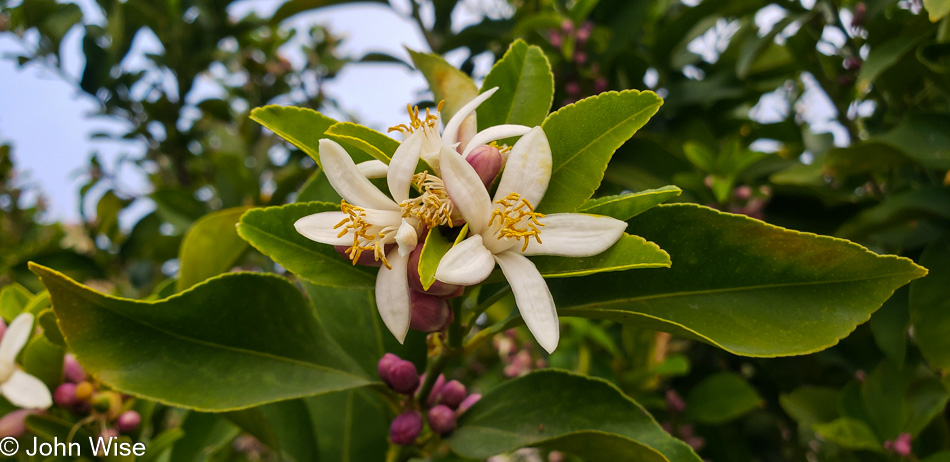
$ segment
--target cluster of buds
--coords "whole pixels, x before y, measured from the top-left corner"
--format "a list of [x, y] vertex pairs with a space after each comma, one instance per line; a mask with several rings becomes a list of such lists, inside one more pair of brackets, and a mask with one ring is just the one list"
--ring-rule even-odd
[[498, 353], [501, 360], [504, 364], [504, 373], [506, 377], [513, 378], [524, 375], [535, 369], [540, 369], [547, 366], [545, 358], [535, 358], [534, 343], [530, 342], [520, 342], [515, 329], [510, 329], [505, 332], [498, 334], [493, 338], [493, 344]]
[[906, 457], [912, 455], [912, 436], [908, 433], [901, 433], [898, 437], [893, 440], [884, 441], [884, 449], [901, 457]]
[[733, 193], [733, 200], [728, 208], [728, 212], [746, 215], [753, 218], [760, 219], [764, 219], [764, 215], [763, 211], [768, 202], [771, 197], [772, 192], [770, 186], [764, 185], [754, 189], [747, 185], [736, 187]]
[[95, 420], [101, 422], [104, 429], [100, 435], [104, 438], [117, 437], [121, 433], [127, 434], [136, 430], [141, 425], [141, 417], [138, 412], [129, 409], [131, 402], [127, 397], [113, 391], [103, 390], [93, 381], [89, 380], [86, 373], [73, 355], [67, 354], [64, 360], [64, 382], [56, 388], [53, 394], [53, 400], [59, 406], [77, 415], [93, 415]]
[[457, 380], [446, 381], [444, 375], [438, 375], [424, 403], [420, 394], [422, 387], [426, 380], [426, 375], [419, 376], [413, 364], [388, 352], [378, 361], [377, 370], [380, 377], [390, 388], [406, 397], [404, 404], [405, 410], [392, 421], [390, 428], [390, 437], [393, 443], [400, 445], [410, 445], [414, 443], [425, 428], [426, 423], [432, 432], [441, 436], [447, 435], [455, 429], [457, 418], [482, 397], [480, 394], [469, 394], [465, 386]]
[[695, 435], [694, 428], [692, 424], [678, 422], [678, 418], [686, 411], [686, 403], [675, 390], [670, 389], [666, 393], [665, 397], [666, 401], [666, 408], [671, 420], [663, 422], [662, 426], [667, 432], [683, 441], [697, 451], [705, 445], [705, 441], [702, 437]]
[[558, 72], [558, 81], [566, 81], [564, 89], [567, 96], [562, 102], [562, 106], [573, 103], [585, 96], [585, 88], [592, 89], [591, 95], [607, 91], [608, 83], [606, 79], [601, 73], [597, 62], [587, 67], [591, 50], [590, 41], [594, 27], [592, 22], [586, 20], [577, 27], [570, 19], [565, 19], [559, 28], [549, 30], [547, 36], [552, 46], [560, 50], [562, 55], [569, 56], [568, 60], [571, 68], [564, 72]]

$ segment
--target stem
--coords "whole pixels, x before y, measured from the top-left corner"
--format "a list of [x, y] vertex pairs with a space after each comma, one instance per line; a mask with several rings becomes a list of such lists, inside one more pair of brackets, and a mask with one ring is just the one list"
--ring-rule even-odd
[[474, 327], [479, 316], [485, 312], [489, 308], [509, 294], [511, 290], [510, 286], [507, 286], [496, 292], [480, 304], [473, 310], [472, 316], [470, 321], [464, 330], [467, 335]]

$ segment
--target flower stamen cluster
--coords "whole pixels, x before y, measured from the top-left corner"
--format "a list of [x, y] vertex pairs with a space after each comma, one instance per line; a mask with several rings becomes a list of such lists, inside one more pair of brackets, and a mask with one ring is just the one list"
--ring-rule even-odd
[[406, 135], [408, 135], [419, 129], [424, 127], [433, 128], [438, 124], [439, 118], [437, 114], [441, 111], [445, 103], [443, 99], [438, 105], [436, 110], [436, 114], [431, 114], [429, 108], [426, 108], [425, 117], [420, 119], [420, 111], [418, 106], [407, 105], [407, 109], [410, 119], [409, 125], [401, 124], [389, 128], [388, 132], [398, 131]]
[[532, 236], [540, 244], [542, 243], [540, 236], [541, 230], [537, 227], [545, 225], [537, 219], [543, 218], [544, 214], [534, 212], [534, 208], [527, 199], [521, 197], [518, 193], [512, 192], [507, 196], [493, 202], [501, 206], [493, 209], [488, 225], [492, 226], [496, 217], [499, 218], [500, 228], [497, 234], [497, 239], [508, 238], [513, 238], [517, 240], [523, 240], [522, 251], [526, 250]]
[[332, 228], [334, 229], [343, 228], [337, 236], [341, 238], [351, 231], [353, 232], [353, 244], [344, 251], [355, 266], [364, 251], [372, 251], [376, 261], [380, 261], [388, 268], [392, 269], [385, 255], [385, 239], [388, 234], [396, 229], [392, 226], [384, 228], [374, 235], [370, 231], [374, 225], [366, 221], [366, 211], [361, 207], [347, 203], [345, 199], [341, 201], [341, 211], [347, 216]]
[[423, 172], [414, 175], [413, 184], [421, 194], [415, 198], [411, 198], [399, 204], [402, 209], [402, 217], [416, 217], [429, 229], [445, 225], [453, 228], [454, 224], [451, 216], [454, 211], [454, 207], [445, 189], [443, 181], [439, 177]]

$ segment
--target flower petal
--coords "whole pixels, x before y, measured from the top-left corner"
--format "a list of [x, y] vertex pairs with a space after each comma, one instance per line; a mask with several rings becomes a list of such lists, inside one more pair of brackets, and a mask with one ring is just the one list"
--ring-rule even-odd
[[407, 273], [408, 256], [402, 256], [395, 248], [386, 256], [391, 268], [391, 270], [384, 265], [379, 269], [375, 287], [377, 308], [384, 323], [389, 330], [399, 342], [403, 343], [407, 334], [411, 318], [411, 310], [409, 288]]
[[518, 136], [522, 136], [531, 131], [531, 127], [520, 125], [508, 124], [490, 127], [474, 135], [466, 146], [462, 154], [464, 158], [476, 147], [498, 140]]
[[[540, 236], [542, 243], [531, 240], [523, 254], [528, 255], [552, 255], [572, 257], [582, 257], [596, 255], [606, 250], [619, 240], [627, 226], [626, 222], [604, 216], [573, 213], [565, 213], [548, 215], [540, 219], [542, 224]], [[521, 246], [514, 247], [520, 251]]]
[[349, 245], [353, 243], [352, 236], [337, 237], [344, 228], [333, 228], [348, 216], [342, 212], [323, 212], [303, 217], [296, 221], [294, 225], [298, 233], [314, 241], [326, 244], [335, 245]]
[[532, 262], [525, 257], [517, 253], [508, 251], [495, 255], [495, 259], [501, 268], [511, 287], [515, 298], [516, 304], [526, 325], [537, 341], [548, 353], [552, 353], [556, 348], [559, 340], [559, 323], [553, 298], [544, 280]]
[[351, 203], [362, 207], [383, 210], [399, 210], [398, 205], [374, 186], [359, 170], [347, 152], [336, 142], [326, 139], [320, 139], [319, 148], [321, 163], [328, 180], [341, 197]]
[[21, 313], [10, 323], [6, 330], [0, 343], [0, 363], [14, 364], [17, 356], [30, 337], [33, 331], [33, 324], [34, 318], [32, 314], [28, 313]]
[[545, 194], [551, 174], [552, 166], [551, 148], [541, 127], [535, 127], [515, 143], [508, 156], [503, 173], [496, 190], [495, 199], [503, 198], [514, 192], [536, 207]]
[[372, 179], [377, 178], [386, 178], [388, 170], [388, 165], [378, 160], [369, 160], [371, 161], [366, 161], [356, 164], [357, 168], [364, 177]]
[[484, 185], [472, 166], [460, 155], [456, 152], [447, 148], [443, 148], [440, 158], [442, 178], [447, 192], [456, 209], [467, 222], [474, 233], [479, 234], [485, 229], [490, 218], [492, 204]]
[[409, 199], [409, 193], [411, 184], [421, 153], [423, 132], [418, 130], [407, 137], [400, 145], [395, 152], [390, 162], [387, 175], [387, 182], [391, 195], [397, 204]]
[[418, 241], [418, 233], [415, 226], [411, 224], [404, 218], [397, 231], [395, 239], [397, 243], [399, 255], [406, 256], [416, 247]]
[[52, 399], [50, 391], [44, 383], [37, 378], [27, 373], [20, 370], [15, 370], [9, 378], [0, 387], [0, 392], [13, 404], [20, 408], [33, 409], [44, 409], [49, 408], [52, 404]]
[[477, 234], [464, 240], [452, 248], [442, 257], [435, 274], [436, 279], [445, 283], [459, 285], [472, 285], [480, 283], [488, 277], [495, 265], [492, 253], [485, 247], [481, 236]]
[[447, 123], [442, 133], [442, 142], [446, 145], [451, 145], [460, 142], [458, 138], [461, 125], [468, 115], [472, 112], [483, 102], [498, 90], [497, 86], [482, 93], [460, 108]]

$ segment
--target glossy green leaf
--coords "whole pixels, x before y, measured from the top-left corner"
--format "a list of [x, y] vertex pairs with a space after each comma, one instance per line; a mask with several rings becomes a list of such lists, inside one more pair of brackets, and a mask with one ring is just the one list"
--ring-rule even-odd
[[564, 107], [548, 116], [542, 125], [551, 147], [553, 160], [552, 173], [547, 192], [539, 207], [539, 211], [546, 213], [574, 211], [592, 196], [603, 178], [605, 169], [614, 152], [640, 129], [659, 109], [663, 102], [655, 93], [647, 91], [626, 90], [622, 92], [603, 93]]
[[54, 312], [50, 309], [46, 309], [41, 312], [37, 318], [38, 323], [42, 327], [44, 335], [49, 341], [58, 346], [65, 347], [66, 345], [58, 326]]
[[[910, 319], [908, 305], [908, 291], [902, 287], [889, 299], [885, 302], [881, 309], [876, 312], [871, 319], [870, 326], [875, 342], [880, 350], [898, 367], [902, 367], [906, 356], [908, 329], [910, 325]], [[933, 272], [928, 277], [921, 280], [926, 280], [933, 277]]]
[[30, 265], [53, 295], [54, 309], [67, 342], [87, 371], [118, 391], [182, 407], [213, 411], [233, 410], [270, 402], [364, 386], [372, 382], [356, 364], [323, 332], [299, 290], [283, 278], [259, 273], [229, 273], [209, 280], [175, 296], [154, 302], [144, 302], [107, 296], [81, 285], [53, 270], [37, 265]]
[[337, 121], [311, 109], [296, 107], [288, 107], [272, 105], [253, 109], [250, 118], [264, 126], [292, 144], [315, 160], [320, 165], [318, 145], [319, 139], [324, 137], [325, 131]]
[[578, 207], [577, 212], [608, 216], [625, 221], [655, 206], [681, 194], [681, 189], [675, 186], [665, 186], [660, 188], [644, 190], [634, 193], [627, 193], [588, 200]]
[[652, 328], [704, 341], [736, 354], [766, 357], [812, 353], [833, 345], [863, 322], [899, 287], [927, 273], [908, 259], [892, 256], [879, 256], [858, 245], [846, 241], [783, 229], [744, 216], [727, 214], [696, 205], [674, 204], [654, 207], [631, 221], [628, 231], [656, 243], [669, 254], [673, 263], [671, 268], [600, 274], [584, 278], [567, 279], [549, 284], [560, 315], [611, 319], [619, 322], [643, 324]]
[[163, 431], [151, 439], [148, 443], [145, 455], [136, 458], [136, 462], [150, 462], [160, 460], [165, 456], [166, 452], [170, 450], [176, 442], [185, 436], [185, 432], [180, 428], [176, 427]]
[[63, 382], [63, 366], [64, 356], [66, 352], [64, 348], [51, 342], [44, 336], [40, 335], [32, 338], [21, 353], [21, 360], [24, 370], [44, 382], [48, 388], [52, 391]]
[[950, 168], [950, 134], [946, 129], [950, 124], [950, 116], [944, 115], [922, 115], [909, 116], [903, 120], [893, 129], [879, 138], [880, 140], [888, 143], [898, 148], [925, 167], [945, 170]]
[[20, 314], [33, 296], [29, 291], [19, 284], [13, 283], [0, 289], [0, 314], [5, 322], [9, 323], [19, 314]]
[[532, 257], [533, 262], [544, 277], [549, 278], [586, 276], [592, 274], [610, 271], [619, 271], [637, 268], [665, 268], [670, 266], [670, 256], [657, 245], [638, 236], [624, 234], [615, 244], [605, 251], [597, 255], [586, 257], [572, 257], [542, 256]]
[[701, 423], [716, 425], [728, 422], [762, 406], [763, 402], [754, 388], [742, 377], [732, 372], [721, 372], [708, 377], [691, 389], [687, 397], [687, 409], [690, 417]]
[[407, 49], [415, 66], [425, 77], [434, 96], [434, 101], [438, 102], [444, 100], [445, 104], [441, 113], [441, 119], [448, 122], [462, 106], [478, 96], [479, 92], [471, 78], [460, 70], [445, 61], [442, 57], [435, 54], [419, 52]]
[[895, 37], [891, 40], [885, 41], [878, 46], [872, 48], [867, 58], [862, 65], [858, 75], [857, 87], [862, 91], [875, 81], [879, 76], [899, 62], [902, 57], [908, 53], [915, 47], [917, 40], [905, 36], [903, 37]]
[[339, 210], [337, 205], [318, 202], [290, 204], [284, 206], [253, 209], [243, 215], [238, 226], [238, 234], [254, 247], [297, 276], [317, 285], [354, 288], [374, 288], [377, 269], [354, 265], [338, 253], [332, 246], [311, 241], [298, 233], [293, 224], [302, 217], [319, 212]]
[[950, 0], [923, 0], [923, 4], [928, 13], [931, 22], [936, 22], [949, 14], [950, 14]]
[[827, 423], [821, 423], [813, 425], [814, 431], [825, 439], [839, 445], [844, 448], [855, 450], [873, 450], [880, 451], [883, 449], [870, 427], [863, 421], [846, 417], [842, 417]]
[[910, 287], [910, 295], [909, 304], [911, 321], [914, 327], [914, 336], [923, 355], [932, 367], [945, 370], [950, 369], [950, 299], [947, 295], [947, 289], [950, 285], [950, 238], [944, 237], [927, 246], [920, 258], [920, 264], [925, 266], [932, 271], [927, 277], [913, 282]]
[[485, 78], [482, 88], [487, 89], [498, 87], [497, 91], [479, 107], [477, 119], [479, 130], [502, 124], [517, 124], [531, 127], [539, 125], [544, 121], [552, 105], [554, 93], [554, 79], [549, 62], [542, 49], [518, 39], [512, 42], [504, 56], [498, 60]]
[[591, 461], [629, 460], [656, 461], [700, 461], [689, 446], [666, 433], [644, 409], [607, 381], [557, 370], [548, 369], [537, 371], [502, 384], [489, 392], [460, 418], [458, 430], [447, 440], [453, 451], [463, 456], [482, 459], [493, 455], [527, 446], [538, 446], [570, 452]]
[[447, 239], [436, 229], [431, 231], [427, 234], [419, 260], [419, 265], [418, 269], [420, 278], [423, 288], [427, 290], [436, 282], [435, 273], [443, 256], [453, 247], [453, 243]]
[[787, 394], [779, 395], [779, 402], [783, 410], [799, 424], [800, 428], [811, 430], [812, 425], [818, 423], [829, 422], [838, 417], [836, 406], [838, 399], [838, 391], [830, 388], [802, 386]]
[[318, 202], [339, 203], [342, 198], [334, 189], [327, 179], [326, 176], [320, 168], [316, 166], [316, 169], [310, 176], [298, 192], [294, 202], [302, 203], [305, 202]]
[[178, 440], [172, 449], [170, 460], [186, 460], [198, 462], [208, 461], [224, 450], [240, 433], [240, 429], [235, 425], [227, 420], [220, 414], [216, 414], [196, 412], [188, 412], [180, 428], [184, 431], [183, 437]]
[[398, 141], [380, 132], [361, 125], [349, 122], [338, 122], [327, 129], [324, 135], [342, 144], [358, 149], [373, 158], [388, 164], [399, 145]]
[[[318, 456], [315, 460], [338, 461], [381, 461], [385, 459], [388, 446], [389, 424], [394, 416], [392, 411], [379, 393], [363, 388], [307, 398], [307, 404], [313, 417], [313, 424], [316, 429]], [[325, 418], [333, 415], [333, 419]]]
[[184, 290], [206, 279], [228, 271], [247, 248], [247, 243], [237, 235], [236, 224], [248, 207], [238, 207], [219, 211], [209, 214], [195, 222], [185, 235], [179, 251], [179, 273], [177, 283], [177, 291]]
[[875, 206], [865, 209], [846, 222], [836, 231], [835, 235], [851, 239], [862, 238], [901, 223], [919, 219], [950, 219], [950, 189], [942, 187], [932, 186], [908, 190], [889, 196]]
[[[296, 399], [269, 404], [226, 414], [230, 420], [271, 448], [282, 455], [281, 460], [305, 462], [315, 460], [321, 460], [318, 456], [318, 445], [315, 437], [316, 431], [313, 425], [315, 419], [308, 407], [305, 399]], [[336, 395], [332, 393], [328, 396]]]

